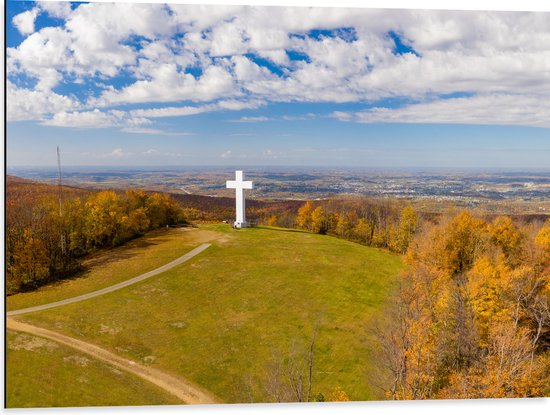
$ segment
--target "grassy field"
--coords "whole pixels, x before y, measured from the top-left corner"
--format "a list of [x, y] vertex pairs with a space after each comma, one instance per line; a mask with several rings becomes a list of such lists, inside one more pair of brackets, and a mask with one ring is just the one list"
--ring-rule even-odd
[[8, 389], [7, 400], [7, 408], [36, 407], [95, 406], [172, 404], [182, 404], [178, 400], [150, 383], [119, 370], [114, 367], [51, 341], [30, 335], [7, 331], [7, 385]]
[[112, 285], [157, 268], [177, 258], [202, 243], [220, 236], [216, 233], [194, 228], [173, 228], [166, 230], [150, 231], [146, 236], [129, 242], [123, 246], [116, 249], [101, 251], [84, 261], [83, 265], [84, 271], [75, 277], [60, 281], [55, 284], [44, 286], [35, 291], [21, 293], [7, 297], [7, 311], [48, 303], [80, 295]]
[[[369, 341], [368, 328], [380, 317], [393, 289], [402, 266], [400, 258], [387, 252], [331, 237], [295, 231], [260, 228], [233, 230], [227, 225], [208, 225], [197, 231], [197, 241], [204, 234], [218, 237], [209, 249], [186, 263], [134, 286], [96, 298], [58, 308], [21, 316], [21, 320], [52, 329], [99, 345], [117, 353], [191, 380], [228, 402], [270, 401], [266, 388], [276, 356], [288, 357], [294, 352], [305, 352], [315, 326], [318, 325], [314, 354], [313, 393], [322, 392], [326, 397], [338, 385], [354, 400], [382, 399], [375, 382], [381, 381], [379, 368], [371, 353], [373, 346]], [[150, 247], [146, 244], [130, 257], [117, 260], [121, 268], [131, 263], [135, 270], [142, 269]], [[98, 263], [89, 272], [100, 272], [105, 265]], [[12, 297], [12, 306], [19, 300]]]

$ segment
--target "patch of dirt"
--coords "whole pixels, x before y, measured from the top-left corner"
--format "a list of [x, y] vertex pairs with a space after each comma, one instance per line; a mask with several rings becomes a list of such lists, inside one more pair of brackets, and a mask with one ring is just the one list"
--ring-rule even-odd
[[84, 367], [88, 366], [90, 362], [90, 360], [83, 356], [73, 355], [69, 356], [67, 356], [63, 358], [64, 361], [74, 363], [79, 366]]
[[220, 233], [215, 231], [189, 228], [180, 228], [179, 231], [186, 233], [195, 233], [193, 236], [193, 240], [199, 243], [203, 243], [215, 241], [222, 244], [229, 241], [234, 238], [227, 234]]
[[147, 296], [166, 296], [167, 294], [167, 290], [160, 288], [154, 287], [150, 287], [144, 286], [146, 287], [139, 287], [135, 289], [135, 292], [140, 295]]
[[77, 379], [78, 382], [81, 383], [88, 383], [89, 381], [87, 377], [85, 376], [79, 376]]
[[145, 356], [143, 359], [144, 362], [149, 364], [154, 363], [155, 360], [157, 359], [156, 356], [152, 356], [153, 355], [149, 356]]
[[58, 344], [43, 338], [28, 335], [24, 334], [18, 334], [16, 338], [12, 341], [9, 341], [7, 347], [12, 350], [17, 350], [36, 351], [40, 349], [45, 349], [48, 351], [52, 351], [58, 348]]
[[178, 321], [176, 322], [170, 323], [170, 327], [177, 328], [184, 328], [188, 325], [183, 321]]
[[109, 334], [113, 335], [118, 333], [122, 330], [119, 328], [115, 327], [111, 327], [107, 325], [101, 323], [99, 333], [102, 334]]

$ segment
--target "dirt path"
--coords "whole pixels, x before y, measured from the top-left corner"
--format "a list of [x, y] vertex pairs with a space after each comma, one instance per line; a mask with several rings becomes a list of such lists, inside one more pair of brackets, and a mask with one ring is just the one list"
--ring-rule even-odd
[[188, 404], [210, 404], [219, 402], [216, 398], [185, 379], [175, 377], [162, 372], [156, 369], [142, 365], [130, 360], [125, 359], [97, 346], [42, 328], [18, 321], [12, 318], [7, 318], [6, 323], [6, 329], [27, 333], [52, 340], [80, 351], [140, 377], [154, 384]]
[[138, 276], [108, 287], [82, 295], [63, 300], [37, 306], [16, 310], [8, 311], [6, 316], [13, 316], [48, 309], [88, 299], [123, 288], [141, 281], [168, 270], [187, 261], [207, 249], [212, 244], [208, 243], [203, 243], [203, 244], [173, 261], [166, 264], [158, 268]]

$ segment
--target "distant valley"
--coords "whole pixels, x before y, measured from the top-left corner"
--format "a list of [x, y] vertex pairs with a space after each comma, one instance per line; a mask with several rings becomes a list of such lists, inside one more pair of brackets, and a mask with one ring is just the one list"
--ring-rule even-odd
[[[294, 200], [322, 199], [343, 195], [356, 195], [381, 198], [407, 199], [439, 209], [450, 204], [460, 207], [474, 208], [480, 207], [486, 210], [505, 213], [528, 213], [545, 214], [550, 213], [550, 171], [527, 172], [429, 170], [381, 170], [353, 168], [252, 167], [245, 169], [246, 177], [254, 182], [254, 190], [247, 196], [252, 199], [271, 199]], [[225, 188], [225, 181], [231, 179], [234, 167], [175, 167], [171, 168], [151, 167], [63, 167], [62, 178], [64, 185], [98, 189], [119, 188], [137, 188], [181, 194], [218, 197], [233, 197], [231, 190]], [[8, 174], [39, 181], [53, 183], [57, 182], [57, 170], [53, 168], [19, 167], [8, 168]]]

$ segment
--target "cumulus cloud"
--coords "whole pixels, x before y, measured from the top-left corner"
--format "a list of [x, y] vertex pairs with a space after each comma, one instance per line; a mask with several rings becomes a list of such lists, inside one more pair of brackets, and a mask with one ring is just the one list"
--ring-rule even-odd
[[231, 76], [224, 68], [212, 65], [207, 68], [198, 80], [192, 75], [181, 72], [176, 64], [160, 64], [150, 72], [149, 79], [141, 80], [119, 90], [107, 90], [95, 103], [103, 106], [124, 103], [169, 102], [188, 100], [199, 102], [235, 95], [239, 95]]
[[15, 16], [12, 20], [13, 24], [22, 35], [27, 35], [34, 32], [35, 28], [35, 20], [39, 13], [39, 8], [33, 8], [33, 9], [26, 11]]
[[68, 18], [72, 11], [71, 6], [69, 2], [61, 1], [44, 1], [39, 3], [38, 2], [38, 7], [45, 12], [51, 17], [62, 19]]
[[13, 83], [8, 80], [6, 92], [7, 98], [7, 118], [11, 121], [36, 120], [43, 120], [53, 113], [57, 113], [77, 108], [79, 104], [72, 98], [49, 91], [38, 89], [19, 88]]
[[[343, 121], [370, 122], [443, 122], [516, 124], [547, 127], [547, 98], [550, 94], [550, 14], [489, 12], [314, 8], [90, 3], [71, 8], [69, 3], [44, 3], [14, 17], [12, 24], [23, 34], [29, 35], [18, 46], [7, 49], [8, 79], [14, 86], [8, 96], [8, 120], [37, 119], [48, 125], [89, 127], [114, 126], [131, 131], [156, 134], [149, 118], [190, 116], [213, 111], [256, 109], [269, 103], [294, 102], [363, 103], [371, 109], [357, 112], [336, 112], [332, 116]], [[63, 95], [58, 87], [78, 82], [88, 85], [93, 93], [79, 99], [69, 94]], [[62, 24], [35, 30], [35, 20], [40, 11], [62, 20]], [[395, 109], [380, 105], [386, 99], [398, 99], [415, 104]], [[243, 122], [267, 121], [261, 117], [247, 115], [236, 120]], [[19, 83], [20, 76], [32, 79], [35, 83], [32, 89]]]
[[57, 112], [52, 118], [42, 122], [43, 125], [62, 127], [83, 128], [106, 128], [113, 127], [136, 128], [140, 126], [149, 124], [152, 122], [144, 118], [130, 116], [127, 112], [115, 110], [105, 112], [97, 109], [89, 111]]

